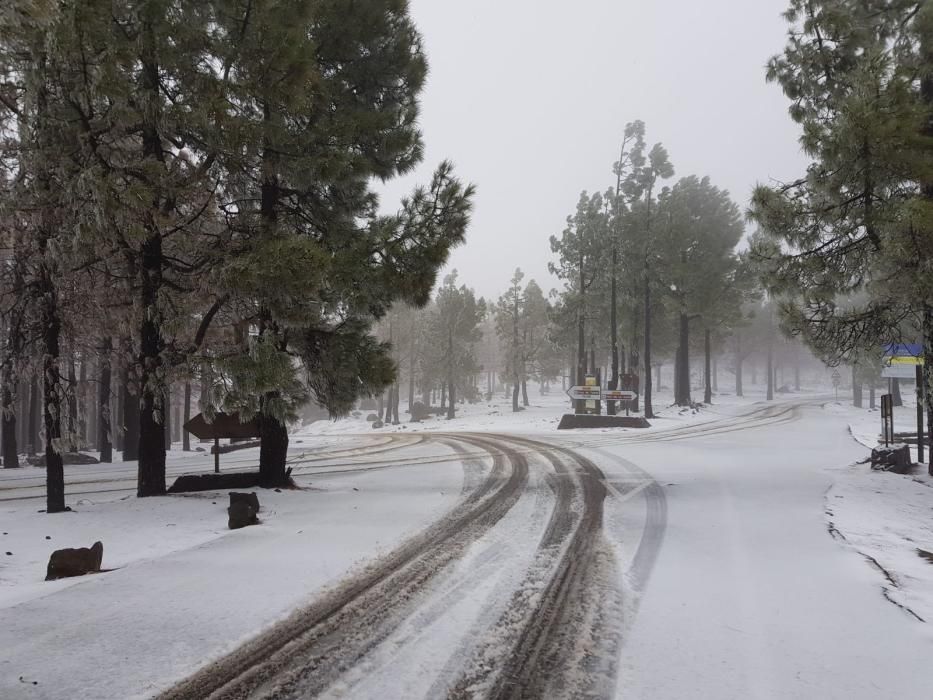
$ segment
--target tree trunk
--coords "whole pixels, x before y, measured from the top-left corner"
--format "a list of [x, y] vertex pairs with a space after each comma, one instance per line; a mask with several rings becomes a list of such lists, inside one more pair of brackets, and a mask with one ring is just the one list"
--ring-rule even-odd
[[712, 389], [714, 393], [718, 393], [719, 389], [718, 388], [718, 361], [719, 357], [717, 353], [712, 356]]
[[676, 377], [675, 385], [676, 389], [675, 402], [678, 406], [690, 406], [692, 402], [690, 376], [689, 351], [689, 317], [682, 311], [679, 315], [679, 338], [676, 359], [677, 365], [675, 369]]
[[874, 382], [869, 382], [869, 406], [871, 410], [875, 410], [876, 406], [876, 388]]
[[[921, 387], [923, 396], [922, 400], [926, 407], [927, 419], [926, 429], [928, 441], [928, 473], [933, 477], [933, 305], [924, 304], [922, 324], [923, 338], [924, 363], [922, 371], [923, 382]], [[931, 90], [933, 90], [933, 78], [930, 79]], [[922, 437], [918, 433], [918, 441]], [[933, 197], [933, 192], [928, 196]]]
[[97, 412], [99, 416], [97, 423], [98, 432], [97, 441], [100, 452], [100, 463], [112, 463], [111, 412], [110, 408], [111, 396], [111, 366], [112, 338], [104, 337], [100, 344], [98, 360], [98, 366], [100, 374], [99, 379], [97, 403]]
[[90, 416], [95, 412], [91, 409], [95, 402], [89, 401], [88, 360], [86, 353], [82, 352], [82, 358], [79, 365], [78, 384], [78, 394], [79, 398], [78, 409], [78, 424], [79, 440], [84, 447], [91, 449], [96, 449], [96, 436], [93, 436], [89, 431]]
[[[8, 468], [20, 468], [17, 448], [15, 399], [11, 388], [11, 384], [4, 380], [2, 394], [3, 409], [2, 418], [2, 435], [3, 467]], [[4, 368], [5, 375], [8, 369]]]
[[183, 406], [184, 416], [182, 430], [183, 451], [191, 451], [190, 438], [190, 433], [183, 427], [191, 420], [191, 386], [190, 381], [186, 381], [184, 388], [184, 408]]
[[530, 404], [528, 397], [527, 386], [527, 380], [523, 378], [521, 382], [521, 386], [523, 405], [524, 407], [528, 407]]
[[[164, 261], [161, 232], [157, 223], [164, 212], [166, 201], [171, 196], [157, 190], [139, 257], [139, 300], [141, 312], [138, 364], [139, 389], [138, 468], [137, 492], [138, 498], [165, 495], [166, 423], [164, 412], [165, 387], [163, 378], [161, 297], [163, 286]], [[144, 55], [139, 68], [140, 87], [149, 108], [141, 128], [142, 158], [153, 167], [164, 168], [165, 158], [160, 133], [160, 68], [154, 54], [153, 28], [145, 21], [140, 31], [140, 42]]]
[[655, 379], [656, 388], [660, 391], [662, 387], [661, 384], [661, 374], [663, 363], [657, 363], [655, 369], [656, 376]]
[[520, 412], [519, 398], [520, 388], [518, 382], [513, 382], [512, 392], [512, 408], [513, 412]]
[[711, 331], [706, 328], [704, 341], [705, 357], [705, 369], [704, 373], [705, 377], [704, 403], [708, 405], [712, 404], [712, 381], [711, 358]]
[[43, 262], [41, 269], [43, 308], [42, 317], [44, 354], [43, 361], [43, 412], [45, 435], [46, 482], [47, 492], [47, 513], [56, 513], [65, 511], [63, 460], [61, 452], [61, 409], [60, 342], [61, 324], [59, 313], [57, 293], [47, 265]]
[[852, 379], [853, 401], [853, 405], [857, 408], [863, 408], [863, 394], [861, 382], [859, 380], [857, 374], [857, 365], [853, 364], [852, 367]]
[[893, 406], [898, 407], [903, 407], [903, 400], [901, 392], [899, 379], [895, 378], [891, 382], [891, 388], [892, 400]]
[[70, 452], [77, 452], [80, 446], [78, 416], [78, 383], [75, 368], [75, 356], [73, 343], [71, 345], [66, 358], [67, 362], [68, 410], [68, 441]]
[[139, 437], [140, 419], [139, 400], [138, 395], [133, 392], [134, 388], [130, 373], [130, 367], [125, 364], [122, 370], [122, 396], [121, 400], [123, 419], [123, 434], [122, 438], [123, 448], [123, 461], [137, 461], [139, 456]]
[[[611, 373], [608, 388], [614, 390], [619, 389], [619, 374], [620, 368], [618, 340], [617, 301], [617, 283], [618, 251], [613, 243], [610, 306], [611, 348]], [[608, 401], [607, 406], [607, 415], [616, 415], [616, 401]]]
[[741, 351], [740, 341], [737, 339], [735, 362], [735, 389], [737, 397], [743, 397], [744, 393], [743, 384], [743, 361]]
[[766, 399], [770, 401], [774, 399], [774, 388], [773, 353], [773, 345], [769, 342], [767, 357], [767, 390]]
[[37, 454], [40, 441], [39, 429], [39, 422], [41, 398], [38, 382], [36, 378], [32, 377], [30, 381], [29, 402], [28, 446], [28, 452], [31, 456]]
[[273, 416], [263, 413], [260, 417], [260, 432], [261, 436], [260, 453], [260, 485], [265, 488], [284, 488], [290, 485], [286, 467], [289, 439], [286, 425]]
[[172, 395], [172, 388], [170, 382], [166, 382], [163, 394], [163, 404], [161, 414], [163, 422], [164, 432], [164, 444], [166, 451], [171, 451], [173, 426], [172, 421], [172, 408], [173, 404]]
[[450, 421], [455, 418], [456, 406], [456, 395], [455, 380], [453, 368], [454, 347], [453, 338], [453, 331], [450, 327], [448, 330], [448, 361], [447, 366], [448, 372], [447, 376], [448, 392], [448, 403], [447, 417]]
[[[580, 307], [578, 310], [578, 337], [576, 358], [577, 360], [577, 373], [575, 385], [582, 386], [585, 384], [586, 368], [585, 327], [585, 290], [584, 257], [581, 252], [579, 263], [580, 283]], [[586, 412], [586, 403], [582, 400], [576, 400], [575, 413], [582, 414]]]
[[644, 376], [645, 376], [644, 397], [644, 418], [649, 419], [654, 418], [652, 407], [652, 388], [651, 365], [651, 303], [648, 262], [646, 256], [645, 267], [644, 292], [644, 316], [645, 320], [644, 335], [644, 356], [642, 359], [642, 363], [645, 369]]

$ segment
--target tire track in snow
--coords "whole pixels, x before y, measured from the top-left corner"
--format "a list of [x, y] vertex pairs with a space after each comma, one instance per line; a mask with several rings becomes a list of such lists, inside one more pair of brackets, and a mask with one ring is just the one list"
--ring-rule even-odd
[[483, 448], [493, 459], [493, 468], [486, 480], [446, 517], [339, 585], [302, 610], [219, 661], [213, 663], [158, 697], [162, 700], [181, 700], [191, 698], [278, 698], [315, 696], [343, 671], [352, 666], [395, 628], [416, 603], [420, 591], [448, 564], [464, 554], [465, 549], [494, 526], [514, 505], [528, 481], [528, 465], [524, 455], [479, 437], [455, 437], [459, 440]]
[[[514, 593], [511, 604], [489, 633], [488, 640], [472, 661], [472, 666], [448, 693], [450, 698], [533, 698], [593, 695], [600, 697], [610, 694], [614, 677], [614, 655], [614, 645], [610, 638], [620, 603], [613, 581], [614, 556], [602, 540], [603, 503], [607, 493], [603, 473], [592, 461], [567, 448], [521, 438], [496, 435], [496, 442], [533, 448], [551, 463], [566, 494], [557, 496], [562, 507], [554, 509], [554, 517], [539, 545], [538, 555], [521, 587]], [[569, 507], [571, 492], [579, 493], [583, 510], [575, 519]]]

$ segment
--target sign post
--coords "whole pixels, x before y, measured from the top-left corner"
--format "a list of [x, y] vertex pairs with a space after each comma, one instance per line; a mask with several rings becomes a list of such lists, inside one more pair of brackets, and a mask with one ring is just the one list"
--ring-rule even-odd
[[220, 438], [256, 438], [261, 437], [259, 422], [256, 418], [249, 421], [243, 422], [238, 413], [227, 414], [223, 413], [215, 414], [212, 421], [208, 422], [203, 413], [194, 417], [184, 425], [184, 429], [201, 440], [214, 439], [214, 473], [220, 473]]
[[924, 419], [925, 389], [923, 379], [923, 368], [918, 364], [915, 369], [917, 416], [918, 454], [918, 463], [924, 463], [925, 436], [924, 425]]
[[883, 436], [885, 447], [889, 447], [894, 440], [893, 409], [893, 396], [890, 394], [886, 394], [881, 397], [881, 409]]

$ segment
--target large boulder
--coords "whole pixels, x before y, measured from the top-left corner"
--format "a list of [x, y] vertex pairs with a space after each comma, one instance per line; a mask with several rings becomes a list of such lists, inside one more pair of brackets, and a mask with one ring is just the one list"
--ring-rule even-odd
[[905, 444], [897, 444], [886, 447], [880, 446], [872, 450], [871, 461], [871, 466], [873, 470], [891, 471], [902, 474], [909, 472], [912, 466], [911, 455], [909, 446]]
[[230, 504], [228, 508], [228, 525], [229, 529], [238, 529], [259, 523], [257, 515], [259, 508], [258, 498], [255, 493], [250, 494], [230, 492]]
[[229, 492], [230, 504], [231, 505], [242, 502], [248, 504], [257, 514], [261, 509], [257, 494], [254, 492], [247, 493]]
[[57, 550], [53, 552], [48, 563], [46, 580], [52, 580], [69, 577], [81, 576], [94, 572], [99, 572], [101, 568], [103, 552], [103, 545], [99, 540], [89, 548], [65, 549]]

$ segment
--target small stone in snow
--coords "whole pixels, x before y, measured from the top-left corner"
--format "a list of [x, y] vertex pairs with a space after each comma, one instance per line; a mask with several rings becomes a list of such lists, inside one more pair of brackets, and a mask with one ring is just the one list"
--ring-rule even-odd
[[7, 556], [12, 556], [12, 552], [8, 551], [6, 553]]
[[356, 487], [353, 487], [353, 491], [358, 491], [360, 490]]
[[274, 492], [281, 493], [281, 489], [277, 488], [273, 490], [276, 491]]
[[46, 541], [47, 540], [49, 540], [52, 538], [49, 536], [45, 536]]

